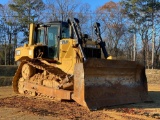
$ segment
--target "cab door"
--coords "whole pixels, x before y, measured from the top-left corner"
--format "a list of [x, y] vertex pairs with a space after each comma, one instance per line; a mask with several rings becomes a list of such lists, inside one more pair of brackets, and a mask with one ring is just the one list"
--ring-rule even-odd
[[58, 45], [59, 42], [58, 42], [60, 38], [60, 25], [50, 25], [52, 26], [48, 27], [48, 36], [47, 34], [48, 38], [48, 44], [49, 54], [49, 58], [58, 58], [58, 47], [59, 43]]

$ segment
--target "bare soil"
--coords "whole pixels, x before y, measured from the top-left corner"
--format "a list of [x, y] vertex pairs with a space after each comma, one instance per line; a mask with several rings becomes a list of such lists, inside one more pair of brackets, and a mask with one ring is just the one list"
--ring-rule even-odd
[[12, 86], [0, 87], [0, 120], [30, 120], [28, 119], [37, 120], [92, 120], [144, 120], [151, 120], [160, 119], [160, 89], [159, 84], [153, 83], [155, 84], [151, 83], [148, 86], [149, 90], [149, 94], [153, 102], [145, 103], [132, 104], [119, 106], [110, 107], [95, 111], [90, 111], [74, 102], [62, 101], [63, 102], [57, 101], [45, 100], [40, 98], [30, 97], [29, 96], [25, 97], [24, 96], [15, 94], [12, 90]]

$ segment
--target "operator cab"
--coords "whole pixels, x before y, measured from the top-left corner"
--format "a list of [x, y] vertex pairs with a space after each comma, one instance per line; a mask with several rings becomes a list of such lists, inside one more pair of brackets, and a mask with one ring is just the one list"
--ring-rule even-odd
[[[59, 58], [59, 41], [65, 38], [75, 38], [77, 34], [80, 34], [78, 30], [75, 32], [77, 30], [74, 30], [72, 26], [67, 22], [63, 22], [57, 21], [59, 22], [53, 22], [42, 24], [37, 24], [34, 33], [34, 44], [40, 44], [45, 46], [41, 47], [43, 46], [37, 46], [34, 51], [34, 58], [35, 58], [39, 57], [40, 54], [43, 53], [42, 57], [41, 55], [40, 57], [44, 58], [48, 58], [55, 59]], [[101, 58], [101, 49], [96, 46], [95, 42], [90, 42], [89, 41], [87, 46], [86, 42], [87, 43], [86, 41], [88, 41], [88, 38], [85, 34], [84, 37], [83, 35], [79, 44], [85, 44], [85, 45], [82, 46], [82, 51], [85, 55], [86, 58]], [[76, 29], [78, 28], [74, 28]]]
[[48, 47], [48, 57], [51, 58], [58, 58], [59, 39], [60, 40], [64, 38], [71, 38], [73, 36], [71, 32], [71, 29], [67, 22], [49, 22], [51, 23], [41, 24], [43, 25], [38, 25], [36, 28], [34, 43], [40, 43], [44, 45], [47, 45]]

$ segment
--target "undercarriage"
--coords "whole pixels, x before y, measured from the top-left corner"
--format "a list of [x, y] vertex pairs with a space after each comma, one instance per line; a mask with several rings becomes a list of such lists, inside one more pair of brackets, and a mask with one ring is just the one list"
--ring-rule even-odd
[[[34, 59], [32, 60], [28, 60], [22, 61], [22, 62], [17, 71], [13, 81], [14, 85], [13, 86], [15, 91], [22, 94], [26, 94], [34, 96], [38, 96], [52, 98], [57, 98], [70, 100], [73, 89], [73, 78], [71, 75], [67, 74], [60, 69], [56, 67], [54, 67], [54, 64], [50, 65], [50, 66], [42, 62], [45, 60], [38, 59]], [[22, 74], [17, 74], [20, 73]]]

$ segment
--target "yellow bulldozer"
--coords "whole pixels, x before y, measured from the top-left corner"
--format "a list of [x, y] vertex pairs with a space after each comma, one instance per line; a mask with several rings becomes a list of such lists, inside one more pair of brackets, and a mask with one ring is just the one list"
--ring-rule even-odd
[[[148, 99], [147, 81], [145, 73], [145, 67], [134, 61], [118, 60], [110, 60], [107, 52], [105, 46], [105, 42], [102, 40], [100, 30], [100, 23], [94, 23], [94, 29], [97, 36], [97, 40], [91, 40], [86, 34], [82, 34], [79, 23], [78, 19], [69, 20], [66, 22], [58, 21], [41, 24], [30, 24], [29, 35], [29, 42], [22, 47], [16, 48], [15, 53], [15, 61], [20, 63], [18, 68], [13, 79], [13, 86], [14, 92], [26, 95], [38, 96], [42, 97], [53, 98], [57, 98], [63, 100], [74, 100], [79, 104], [86, 107], [91, 110], [116, 105], [132, 103], [142, 102]], [[103, 59], [101, 53], [101, 52], [104, 54]]]

